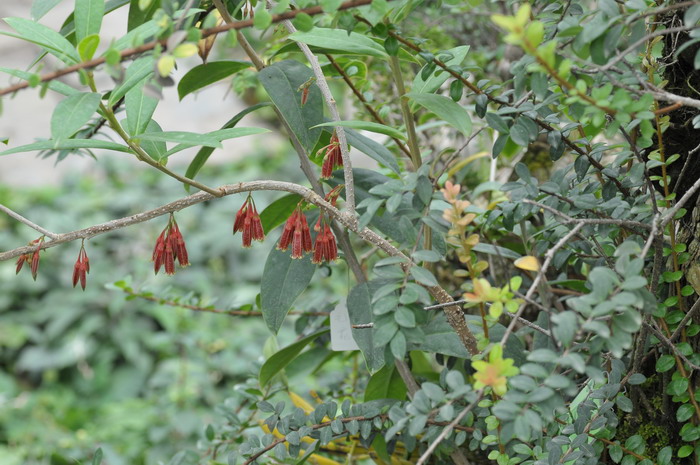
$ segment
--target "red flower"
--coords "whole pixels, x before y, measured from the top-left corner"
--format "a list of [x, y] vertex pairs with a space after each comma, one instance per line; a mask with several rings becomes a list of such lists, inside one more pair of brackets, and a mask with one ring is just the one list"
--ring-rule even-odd
[[258, 212], [257, 211], [251, 195], [250, 194], [236, 215], [233, 228], [233, 233], [241, 231], [243, 232], [243, 247], [250, 247], [252, 240], [263, 241], [264, 239], [264, 233]]
[[38, 272], [40, 257], [40, 251], [44, 241], [44, 236], [41, 237], [30, 242], [28, 245], [37, 245], [36, 249], [33, 253], [29, 254], [29, 253], [20, 255], [16, 263], [16, 274], [18, 274], [22, 268], [25, 262], [30, 263], [30, 267], [33, 279], [36, 280]]
[[325, 261], [329, 262], [334, 261], [338, 258], [338, 251], [335, 237], [329, 225], [324, 221], [320, 231], [316, 237], [314, 248], [314, 252], [312, 260], [312, 263], [319, 264]]
[[85, 290], [86, 284], [86, 274], [89, 273], [90, 268], [89, 264], [89, 260], [84, 248], [84, 242], [80, 250], [79, 255], [74, 266], [73, 277], [73, 288], [77, 285], [78, 281], [80, 281], [82, 289]]
[[302, 258], [304, 253], [310, 252], [312, 249], [310, 230], [305, 216], [301, 210], [300, 204], [288, 219], [286, 223], [279, 243], [277, 248], [285, 252], [291, 243], [292, 247], [291, 257], [297, 259]]
[[327, 179], [331, 177], [333, 169], [343, 166], [343, 162], [341, 149], [339, 141], [335, 132], [331, 135], [330, 144], [320, 150], [327, 150], [323, 160], [321, 178], [323, 179]]
[[154, 263], [154, 270], [156, 275], [164, 265], [166, 274], [175, 274], [175, 259], [179, 262], [180, 266], [183, 267], [190, 265], [188, 255], [183, 236], [182, 235], [172, 213], [171, 213], [168, 225], [161, 233], [157, 239], [152, 256]]

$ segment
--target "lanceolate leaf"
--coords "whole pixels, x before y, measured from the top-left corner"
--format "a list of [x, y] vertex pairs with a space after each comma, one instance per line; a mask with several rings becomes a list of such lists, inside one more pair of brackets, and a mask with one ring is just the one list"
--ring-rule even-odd
[[100, 102], [100, 94], [96, 93], [78, 93], [70, 96], [61, 101], [54, 110], [51, 121], [51, 132], [53, 139], [67, 139], [77, 132], [92, 116], [95, 112]]
[[137, 137], [142, 140], [146, 140], [168, 142], [175, 142], [189, 146], [198, 146], [198, 145], [221, 148], [221, 143], [217, 138], [202, 134], [192, 132], [180, 131], [165, 131], [163, 132], [158, 132], [142, 134]]
[[[221, 141], [241, 137], [269, 132], [269, 130], [262, 128], [249, 128], [236, 128], [222, 129], [199, 135], [211, 140]], [[194, 145], [205, 145], [203, 144], [192, 144], [192, 140], [187, 140], [167, 151], [166, 156], [170, 156], [178, 152]], [[172, 139], [170, 141], [176, 141], [178, 140]], [[210, 148], [215, 146], [209, 145]], [[191, 133], [183, 133], [186, 134], [193, 134]], [[172, 132], [168, 134], [173, 134]]]
[[159, 102], [157, 98], [146, 95], [143, 88], [147, 81], [147, 79], [140, 84], [134, 87], [125, 94], [125, 106], [127, 117], [127, 131], [133, 137], [142, 133], [145, 131]]
[[109, 98], [109, 106], [112, 107], [130, 90], [141, 83], [145, 78], [153, 73], [153, 58], [149, 56], [135, 60], [126, 71], [124, 81], [111, 92]]
[[310, 253], [302, 259], [292, 259], [289, 251], [283, 252], [275, 248], [269, 254], [264, 268], [261, 286], [261, 302], [263, 317], [269, 329], [274, 333], [278, 331], [292, 305], [297, 298], [307, 287], [316, 269], [316, 265], [311, 262]]
[[[214, 150], [214, 148], [208, 147], [204, 147], [198, 151], [198, 152], [188, 167], [185, 176], [192, 180], [204, 165]], [[258, 109], [272, 105], [268, 102], [263, 102], [244, 109], [228, 121], [222, 128], [223, 129], [233, 128], [244, 116]], [[189, 192], [190, 188], [189, 184], [185, 186], [186, 191]]]
[[238, 61], [219, 61], [217, 62], [211, 62], [197, 66], [189, 71], [180, 81], [178, 85], [178, 94], [180, 101], [187, 95], [193, 92], [225, 78], [237, 72], [252, 66], [250, 63]]
[[47, 27], [36, 22], [21, 18], [6, 18], [3, 20], [20, 34], [18, 35], [1, 31], [0, 34], [20, 38], [38, 45], [67, 64], [71, 65], [80, 62], [80, 58], [76, 50], [70, 42], [59, 33]]
[[297, 31], [288, 37], [292, 40], [329, 49], [356, 54], [367, 55], [382, 58], [388, 57], [387, 53], [381, 45], [375, 42], [370, 38], [361, 34], [352, 32], [348, 34], [348, 32], [340, 29], [319, 28], [315, 28], [310, 31], [306, 32]]
[[323, 122], [323, 105], [320, 91], [316, 85], [312, 84], [309, 88], [306, 102], [302, 107], [301, 102], [302, 92], [298, 90], [300, 86], [308, 82], [313, 76], [311, 69], [299, 62], [292, 60], [285, 60], [264, 68], [259, 74], [259, 79], [273, 102], [304, 148], [310, 153], [313, 149], [321, 134], [321, 128], [309, 129]]
[[[394, 155], [383, 145], [365, 136], [360, 133], [349, 128], [346, 128], [345, 131], [347, 140], [350, 145], [356, 149], [372, 158], [383, 165], [389, 168], [399, 175], [400, 169]], [[332, 128], [325, 128], [326, 131], [332, 131]]]
[[90, 35], [95, 34], [99, 34], [104, 13], [105, 5], [104, 0], [75, 0], [74, 20], [75, 24], [75, 31], [77, 42]]
[[0, 155], [7, 155], [24, 152], [47, 150], [68, 150], [84, 148], [89, 149], [103, 149], [130, 153], [130, 148], [113, 142], [93, 139], [64, 139], [62, 140], [52, 140], [42, 141], [18, 147], [1, 152]]
[[131, 31], [140, 26], [152, 18], [153, 14], [161, 7], [161, 0], [152, 0], [147, 8], [143, 10], [139, 7], [140, 0], [131, 0], [129, 8], [129, 13], [128, 17], [127, 30]]
[[30, 15], [33, 20], [37, 21], [62, 1], [63, 0], [33, 0]]
[[468, 113], [465, 109], [448, 97], [433, 94], [417, 93], [409, 93], [408, 96], [415, 102], [424, 107], [460, 131], [468, 138], [471, 134], [472, 123]]
[[264, 230], [266, 234], [286, 221], [286, 220], [291, 214], [301, 199], [301, 196], [297, 194], [290, 194], [274, 201], [260, 213], [260, 219]]
[[263, 365], [260, 370], [259, 376], [259, 380], [261, 387], [266, 386], [269, 381], [297, 357], [305, 347], [309, 345], [315, 339], [329, 331], [329, 329], [323, 329], [309, 335], [298, 341], [282, 349], [271, 356]]
[[388, 126], [372, 122], [351, 120], [353, 121], [328, 122], [316, 125], [314, 127], [332, 127], [339, 126], [351, 128], [353, 129], [364, 130], [371, 132], [383, 134], [392, 137], [405, 140], [406, 136], [400, 131]]

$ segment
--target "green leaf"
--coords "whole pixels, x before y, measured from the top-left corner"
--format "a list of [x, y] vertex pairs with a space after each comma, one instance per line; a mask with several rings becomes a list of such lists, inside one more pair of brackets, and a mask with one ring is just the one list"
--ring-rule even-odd
[[417, 103], [433, 113], [460, 131], [467, 139], [471, 134], [472, 122], [466, 110], [450, 98], [438, 95], [430, 94], [409, 93], [407, 96]]
[[689, 445], [686, 444], [679, 449], [677, 454], [679, 458], [683, 458], [687, 457], [691, 455], [693, 451], [693, 446]]
[[86, 37], [82, 39], [79, 43], [77, 47], [81, 60], [86, 61], [92, 59], [99, 45], [100, 40], [99, 35], [95, 34]]
[[[53, 80], [48, 83], [48, 88], [63, 95], [68, 96], [75, 94], [80, 92], [78, 90], [64, 83], [57, 80]], [[8, 68], [0, 67], [0, 72], [3, 72], [24, 80], [29, 81], [34, 74], [29, 72], [18, 70]]]
[[485, 243], [478, 243], [471, 249], [477, 252], [484, 253], [489, 255], [493, 255], [506, 258], [517, 259], [521, 258], [521, 255], [509, 249], [503, 247]]
[[101, 448], [98, 448], [95, 452], [93, 456], [92, 464], [95, 465], [100, 465], [102, 462], [103, 453]]
[[[221, 141], [241, 137], [269, 132], [269, 130], [263, 128], [246, 127], [242, 128], [236, 128], [222, 129], [199, 135], [211, 140]], [[168, 151], [164, 156], [170, 156], [193, 145], [189, 142], [186, 141], [179, 144]], [[193, 144], [197, 146], [202, 144]], [[214, 147], [212, 144], [208, 147]], [[189, 135], [193, 133], [185, 133]]]
[[34, 0], [31, 7], [30, 16], [32, 20], [37, 21], [41, 18], [52, 9], [59, 4], [63, 0]]
[[[396, 173], [400, 174], [400, 169], [395, 157], [394, 154], [381, 144], [365, 136], [360, 133], [349, 128], [345, 128], [346, 137], [349, 144], [356, 149], [385, 166], [386, 166]], [[324, 131], [332, 132], [332, 129], [328, 128], [324, 128]]]
[[80, 58], [76, 50], [70, 42], [59, 33], [41, 24], [22, 18], [6, 18], [3, 20], [20, 34], [18, 35], [2, 31], [0, 33], [1, 34], [22, 39], [36, 44], [65, 63], [71, 65], [76, 64], [80, 62]]
[[272, 16], [266, 9], [262, 8], [255, 12], [255, 16], [253, 18], [253, 23], [254, 27], [258, 29], [263, 30], [270, 26], [272, 23]]
[[144, 140], [170, 142], [175, 142], [187, 146], [205, 146], [218, 148], [222, 147], [220, 140], [209, 135], [183, 131], [165, 131], [163, 132], [159, 132], [147, 133], [139, 135], [137, 139]]
[[[438, 353], [468, 359], [472, 358], [460, 341], [459, 338], [447, 321], [444, 312], [439, 314], [423, 328], [423, 336], [409, 336], [409, 350], [419, 350]], [[518, 367], [527, 361], [525, 357], [526, 351], [524, 345], [518, 338], [509, 338], [503, 352], [503, 358], [513, 358]], [[474, 315], [465, 315], [468, 325], [478, 339], [483, 333], [482, 321], [481, 317]], [[506, 329], [503, 325], [497, 323], [489, 329], [489, 340], [496, 343], [500, 341]]]
[[154, 20], [150, 20], [132, 29], [130, 28], [128, 33], [118, 39], [113, 43], [112, 48], [121, 51], [134, 46], [140, 45], [149, 39], [154, 37], [160, 30], [160, 28]]
[[127, 27], [127, 31], [131, 31], [147, 22], [152, 18], [154, 13], [161, 7], [161, 0], [152, 0], [149, 6], [142, 11], [139, 4], [140, 0], [131, 0], [129, 8], [129, 11]]
[[[193, 180], [194, 178], [204, 165], [214, 150], [214, 148], [208, 147], [204, 147], [198, 151], [198, 152], [188, 167], [185, 176]], [[244, 109], [224, 124], [222, 129], [227, 129], [232, 128], [246, 115], [258, 109], [272, 105], [268, 102], [263, 102]], [[189, 192], [190, 188], [189, 184], [185, 186], [186, 191]], [[265, 229], [266, 232], [269, 229]]]
[[407, 389], [397, 370], [393, 364], [388, 364], [372, 375], [370, 378], [365, 389], [364, 398], [364, 402], [381, 399], [390, 399], [405, 400]]
[[194, 67], [183, 76], [178, 85], [178, 94], [180, 101], [187, 95], [211, 84], [221, 80], [235, 73], [252, 66], [250, 62], [234, 61], [223, 61], [211, 62]]
[[[368, 283], [361, 283], [352, 288], [348, 295], [346, 303], [351, 324], [364, 324], [373, 322], [373, 315], [371, 303], [371, 294], [373, 290]], [[352, 329], [352, 334], [353, 338], [358, 345], [365, 359], [368, 369], [372, 371], [379, 369], [384, 364], [383, 349], [375, 347], [374, 338], [374, 331], [365, 329]]]
[[324, 127], [333, 127], [340, 126], [360, 130], [365, 130], [371, 132], [382, 134], [399, 139], [406, 140], [406, 136], [400, 131], [388, 126], [377, 123], [357, 120], [353, 120], [349, 121], [338, 121], [340, 122], [333, 121], [315, 125], [311, 128]]
[[99, 35], [105, 6], [104, 0], [75, 0], [75, 4], [74, 17], [76, 38], [78, 42], [89, 36], [94, 34]]
[[320, 336], [330, 331], [326, 328], [313, 333], [294, 343], [278, 351], [265, 361], [260, 370], [259, 376], [259, 380], [261, 387], [265, 387], [273, 377], [283, 369], [297, 357], [306, 346]]
[[49, 140], [37, 142], [7, 150], [0, 152], [0, 156], [30, 151], [53, 150], [69, 150], [85, 148], [86, 149], [103, 149], [116, 151], [130, 153], [130, 148], [113, 142], [93, 139], [64, 139], [62, 140]]
[[309, 129], [312, 127], [323, 122], [323, 105], [320, 91], [316, 85], [310, 86], [306, 103], [302, 108], [300, 87], [314, 77], [313, 72], [306, 66], [294, 60], [286, 60], [274, 64], [261, 70], [258, 75], [261, 83], [269, 95], [271, 99], [294, 134], [308, 153], [312, 152], [321, 134], [321, 129]]
[[292, 259], [289, 251], [284, 252], [275, 248], [269, 254], [264, 268], [261, 285], [261, 302], [263, 317], [268, 327], [274, 334], [278, 331], [283, 321], [295, 300], [307, 287], [316, 269], [315, 265], [311, 261], [310, 253], [301, 259]]
[[[148, 155], [155, 160], [159, 160], [165, 157], [167, 152], [167, 147], [165, 142], [161, 141], [142, 140], [140, 143], [141, 148], [145, 150]], [[145, 133], [161, 133], [163, 128], [154, 120], [152, 118], [148, 123]]]
[[301, 196], [297, 194], [290, 194], [274, 201], [260, 213], [260, 218], [264, 231], [267, 233], [285, 222], [289, 217], [301, 199]]
[[352, 32], [348, 34], [345, 30], [338, 29], [320, 28], [316, 27], [307, 32], [298, 31], [288, 36], [292, 40], [307, 44], [348, 53], [371, 56], [381, 58], [387, 58], [388, 56], [382, 45], [378, 44], [368, 37], [364, 35]]
[[293, 20], [293, 25], [299, 30], [303, 32], [307, 32], [311, 30], [314, 25], [313, 18], [309, 15], [304, 12], [297, 14]]
[[53, 139], [66, 139], [77, 133], [92, 116], [98, 108], [100, 101], [100, 94], [96, 93], [80, 93], [69, 96], [57, 104], [54, 110], [51, 120], [51, 133]]
[[675, 364], [675, 359], [672, 355], [664, 354], [657, 360], [656, 365], [656, 371], [660, 373], [666, 372], [672, 368]]
[[659, 451], [657, 457], [657, 461], [658, 465], [670, 465], [673, 453], [673, 450], [671, 446], [666, 446]]
[[437, 286], [437, 281], [431, 272], [424, 268], [418, 266], [414, 266], [410, 268], [410, 274], [415, 278], [418, 283], [430, 286]]
[[154, 73], [153, 62], [153, 57], [148, 56], [136, 60], [129, 66], [126, 72], [124, 81], [113, 90], [110, 93], [108, 102], [110, 107], [112, 107], [130, 90], [141, 83], [146, 77]]
[[146, 78], [141, 84], [134, 87], [125, 94], [125, 107], [127, 116], [126, 123], [127, 132], [133, 137], [145, 132], [146, 129], [159, 102], [157, 98], [149, 96], [144, 92], [143, 88], [148, 80]]

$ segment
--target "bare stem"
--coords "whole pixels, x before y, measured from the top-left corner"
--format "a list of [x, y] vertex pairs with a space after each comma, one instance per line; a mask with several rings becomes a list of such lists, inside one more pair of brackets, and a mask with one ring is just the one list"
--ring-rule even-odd
[[421, 166], [422, 161], [412, 114], [405, 95], [406, 93], [398, 59], [396, 56], [390, 58], [390, 66], [392, 71], [392, 75], [399, 94], [401, 112], [407, 130], [409, 150], [414, 167], [416, 170]]
[[[339, 142], [343, 163], [343, 167], [345, 187], [345, 206], [351, 217], [355, 218], [355, 205], [354, 184], [352, 168], [345, 131], [342, 126], [336, 126], [335, 131]], [[297, 44], [309, 62], [316, 78], [316, 83], [322, 94], [333, 121], [338, 122], [342, 121], [334, 98], [332, 94], [317, 58], [306, 44], [297, 41]], [[297, 30], [289, 20], [282, 21], [282, 23], [289, 33], [292, 34]]]

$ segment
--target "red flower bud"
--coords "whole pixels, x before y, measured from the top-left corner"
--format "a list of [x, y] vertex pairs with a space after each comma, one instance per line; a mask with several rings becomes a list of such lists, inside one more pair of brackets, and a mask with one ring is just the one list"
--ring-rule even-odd
[[78, 257], [74, 266], [73, 277], [73, 288], [77, 285], [78, 281], [80, 281], [82, 289], [85, 290], [86, 284], [86, 274], [89, 273], [89, 260], [84, 248], [84, 242], [80, 250]]
[[338, 257], [337, 245], [335, 237], [329, 225], [325, 222], [324, 222], [321, 230], [317, 236], [314, 246], [314, 254], [312, 259], [312, 263], [319, 264], [325, 261], [331, 262], [336, 260]]
[[279, 243], [277, 248], [284, 251], [288, 248], [291, 242], [292, 248], [291, 257], [297, 259], [302, 258], [304, 253], [312, 251], [312, 245], [310, 231], [306, 218], [302, 211], [300, 206], [297, 207], [288, 219], [286, 223]]
[[331, 137], [329, 145], [320, 150], [327, 150], [323, 160], [321, 176], [322, 179], [327, 179], [331, 177], [333, 169], [343, 166], [343, 162], [341, 149], [339, 141], [335, 132], [334, 132]]
[[234, 222], [233, 233], [242, 231], [243, 235], [242, 244], [243, 242], [243, 247], [250, 247], [252, 240], [260, 241], [264, 241], [264, 233], [259, 215], [256, 209], [252, 196], [250, 194], [239, 211], [238, 211]]
[[160, 269], [164, 265], [166, 274], [175, 274], [175, 259], [179, 262], [180, 266], [184, 267], [190, 264], [184, 239], [174, 218], [171, 213], [169, 223], [161, 233], [157, 239], [152, 256], [154, 263], [154, 270], [157, 275]]

